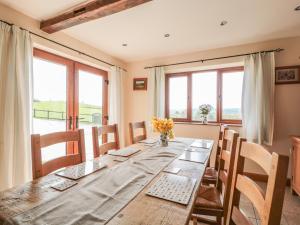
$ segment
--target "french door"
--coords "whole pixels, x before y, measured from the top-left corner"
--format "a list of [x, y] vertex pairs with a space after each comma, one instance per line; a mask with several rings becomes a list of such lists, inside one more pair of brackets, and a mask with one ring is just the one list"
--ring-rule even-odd
[[[43, 51], [38, 49], [34, 49], [33, 78], [33, 133], [44, 134], [53, 132], [84, 129], [85, 133], [86, 153], [87, 160], [93, 157], [92, 135], [91, 126], [101, 126], [107, 123], [108, 118], [107, 113], [108, 103], [107, 105], [108, 91], [107, 72], [93, 67], [76, 62], [72, 60]], [[42, 156], [44, 162], [67, 154], [72, 154], [77, 152], [77, 143], [73, 142], [65, 144], [59, 144], [43, 149]]]

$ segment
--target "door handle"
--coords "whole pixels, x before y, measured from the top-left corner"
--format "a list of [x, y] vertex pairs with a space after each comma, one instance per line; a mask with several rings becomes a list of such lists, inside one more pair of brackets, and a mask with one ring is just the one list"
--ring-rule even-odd
[[69, 130], [73, 129], [72, 128], [73, 117], [71, 116], [70, 115], [68, 121], [69, 119]]
[[76, 129], [78, 129], [79, 121], [79, 119], [77, 115], [76, 117]]

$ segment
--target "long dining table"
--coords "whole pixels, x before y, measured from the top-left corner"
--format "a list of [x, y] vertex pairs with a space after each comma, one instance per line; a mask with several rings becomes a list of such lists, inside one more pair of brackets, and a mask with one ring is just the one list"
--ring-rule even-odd
[[[92, 161], [105, 165], [106, 167], [77, 180], [78, 184], [64, 191], [59, 191], [52, 188], [54, 183], [60, 181], [64, 178], [53, 173], [20, 186], [9, 189], [0, 193], [0, 224], [34, 224], [38, 225], [88, 224], [129, 225], [178, 225], [189, 224], [191, 213], [203, 175], [213, 148], [214, 140], [205, 140], [211, 143], [210, 147], [202, 150], [207, 152], [207, 159], [203, 163], [179, 159], [183, 153], [191, 150], [190, 145], [198, 139], [182, 138], [176, 138], [174, 141], [170, 141], [168, 147], [161, 147], [158, 142], [152, 145], [140, 143], [129, 146], [141, 150], [130, 156], [128, 160], [120, 160], [120, 156], [107, 154]], [[182, 204], [147, 195], [147, 191], [163, 176], [170, 173], [166, 172], [166, 168], [170, 169], [181, 169], [176, 175], [192, 179], [196, 182], [191, 195], [187, 204]], [[80, 166], [76, 164], [73, 168]]]

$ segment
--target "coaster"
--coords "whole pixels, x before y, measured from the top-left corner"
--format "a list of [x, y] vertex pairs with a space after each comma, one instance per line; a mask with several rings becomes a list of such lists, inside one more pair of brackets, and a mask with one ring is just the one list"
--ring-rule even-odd
[[168, 168], [170, 167], [168, 167], [164, 169], [164, 173], [165, 172], [173, 174], [177, 174], [181, 169], [182, 168], [172, 167]]
[[77, 184], [78, 184], [78, 183], [72, 180], [68, 180], [66, 179], [61, 181], [60, 181], [51, 186], [51, 188], [52, 188], [59, 191], [63, 191], [68, 189]]

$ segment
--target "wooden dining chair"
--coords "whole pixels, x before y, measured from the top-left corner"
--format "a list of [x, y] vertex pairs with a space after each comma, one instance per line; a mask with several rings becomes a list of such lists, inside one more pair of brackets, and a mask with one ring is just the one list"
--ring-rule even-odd
[[[216, 224], [220, 225], [222, 222], [222, 218], [226, 219], [229, 202], [230, 193], [230, 189], [232, 181], [233, 169], [237, 143], [238, 138], [239, 134], [233, 130], [227, 130], [224, 135], [224, 139], [228, 142], [226, 148], [221, 149], [220, 155], [220, 159], [218, 172], [217, 185], [215, 186], [210, 186], [201, 184], [198, 193], [194, 206], [193, 211], [192, 218], [195, 225], [196, 225], [198, 221], [209, 224]], [[215, 217], [215, 220], [202, 217], [205, 216], [211, 216]]]
[[217, 181], [219, 164], [219, 158], [221, 150], [221, 149], [225, 149], [227, 145], [227, 140], [223, 138], [225, 133], [228, 129], [228, 126], [226, 125], [222, 125], [220, 128], [219, 134], [218, 143], [215, 156], [215, 166], [213, 167], [211, 167], [208, 165], [203, 176], [202, 181], [203, 184], [211, 184], [216, 185]]
[[[285, 190], [288, 166], [288, 162], [289, 160], [287, 156], [280, 155], [274, 152], [270, 154], [263, 146], [253, 143], [247, 142], [246, 139], [239, 139], [239, 142], [235, 162], [233, 178], [233, 185], [231, 189], [230, 210], [228, 211], [227, 224], [246, 225], [252, 225], [248, 218], [239, 208], [240, 196], [242, 194], [249, 199], [256, 209], [261, 220], [260, 225], [280, 225]], [[243, 174], [244, 170], [245, 159], [252, 161], [261, 167], [268, 176], [267, 187], [265, 192], [250, 178]]]
[[[94, 158], [96, 158], [100, 156], [100, 155], [104, 155], [107, 154], [108, 151], [114, 149], [116, 150], [120, 148], [119, 144], [119, 140], [118, 125], [116, 124], [112, 125], [104, 125], [101, 127], [93, 127], [92, 130], [93, 142]], [[114, 140], [113, 142], [109, 142], [105, 141], [103, 144], [99, 145], [99, 136], [101, 136], [105, 135], [104, 141], [107, 137], [108, 134], [113, 134], [114, 136]]]
[[[32, 158], [32, 162], [33, 180], [38, 178], [46, 175], [52, 172], [61, 168], [73, 165], [79, 164], [85, 161], [85, 147], [84, 134], [84, 130], [80, 129], [80, 130], [76, 131], [56, 132], [43, 135], [37, 134], [32, 134], [31, 137]], [[67, 143], [68, 142], [78, 142], [78, 149], [77, 153], [60, 157], [43, 163], [42, 158], [42, 149], [49, 146], [63, 142]]]
[[[134, 144], [140, 141], [147, 139], [146, 122], [144, 121], [141, 122], [129, 123], [129, 128], [131, 144]], [[141, 135], [135, 136], [134, 131], [137, 129], [142, 129], [143, 133]]]

